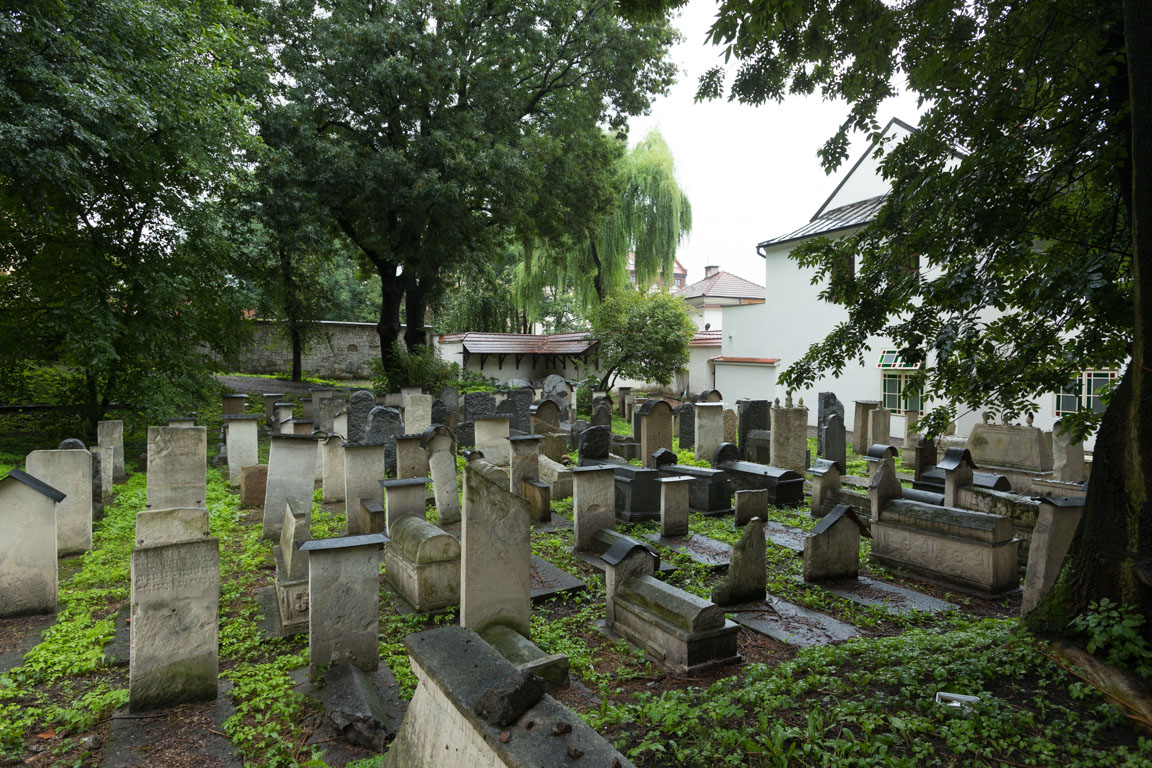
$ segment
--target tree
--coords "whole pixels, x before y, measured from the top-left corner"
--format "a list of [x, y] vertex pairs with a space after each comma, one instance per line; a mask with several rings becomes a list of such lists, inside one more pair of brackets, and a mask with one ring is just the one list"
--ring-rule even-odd
[[[577, 184], [549, 186], [547, 179], [582, 145], [596, 146], [604, 123], [619, 130], [628, 116], [646, 110], [650, 95], [667, 89], [674, 69], [662, 59], [675, 36], [664, 20], [638, 24], [622, 22], [609, 0], [567, 0], [531, 3], [477, 1], [364, 3], [283, 1], [267, 8], [271, 48], [278, 52], [277, 92], [267, 102], [261, 133], [271, 146], [289, 146], [308, 167], [307, 182], [340, 228], [374, 266], [381, 279], [381, 313], [378, 326], [385, 369], [394, 364], [402, 301], [407, 302], [408, 344], [422, 343], [424, 309], [443, 289], [443, 278], [464, 260], [502, 256], [514, 232], [556, 235], [565, 216], [556, 214], [579, 204], [586, 191]], [[596, 175], [585, 178], [595, 188]]]
[[649, 287], [659, 276], [672, 275], [676, 251], [691, 230], [691, 205], [676, 181], [674, 160], [670, 149], [658, 131], [654, 130], [618, 161], [619, 192], [609, 211], [601, 216], [591, 216], [586, 220], [582, 237], [561, 241], [536, 252], [529, 250], [518, 274], [519, 293], [532, 318], [538, 320], [543, 296], [560, 292], [572, 292], [584, 309], [593, 309], [611, 293], [629, 282], [629, 255], [633, 256], [637, 287]]
[[247, 73], [261, 66], [244, 33], [249, 19], [223, 0], [190, 4], [168, 0], [93, 0], [83, 3], [30, 0], [0, 10], [0, 225], [0, 365], [13, 369], [41, 363], [62, 365], [80, 372], [78, 392], [72, 393], [93, 430], [110, 402], [122, 400], [154, 415], [206, 388], [213, 354], [234, 352], [243, 341], [242, 291], [231, 276], [237, 270], [222, 227], [217, 194], [236, 165], [235, 151], [253, 141], [244, 111]]
[[[1102, 597], [1130, 604], [1152, 617], [1152, 307], [1152, 252], [1146, 219], [1151, 169], [1147, 45], [1152, 32], [1148, 4], [1137, 0], [1069, 0], [1065, 2], [954, 2], [893, 4], [863, 0], [765, 0], [752, 5], [723, 2], [709, 38], [738, 60], [730, 96], [752, 104], [813, 91], [849, 101], [849, 115], [820, 153], [829, 170], [845, 159], [849, 129], [880, 134], [875, 111], [902, 75], [928, 106], [914, 135], [886, 152], [882, 167], [893, 188], [873, 225], [848, 238], [815, 242], [793, 252], [798, 261], [830, 276], [849, 254], [861, 265], [854, 279], [832, 281], [824, 298], [846, 306], [850, 318], [781, 375], [784, 382], [800, 388], [862, 353], [869, 335], [894, 339], [906, 360], [931, 362], [927, 387], [944, 401], [920, 422], [931, 432], [941, 431], [960, 405], [1021, 414], [1032, 411], [1031, 397], [1058, 388], [1085, 367], [1127, 367], [1100, 422], [1085, 513], [1056, 587], [1027, 622], [1038, 631], [1066, 632], [1068, 620]], [[723, 96], [728, 75], [718, 68], [701, 78], [700, 98]], [[1081, 434], [1097, 424], [1092, 413], [1075, 420]], [[920, 281], [908, 267], [914, 258], [928, 269]]]
[[666, 386], [671, 383], [673, 377], [687, 365], [690, 350], [689, 343], [695, 334], [696, 329], [682, 301], [664, 291], [648, 291], [625, 289], [608, 296], [593, 315], [592, 335], [599, 343], [599, 360], [604, 371], [599, 388], [608, 390], [618, 377], [651, 382]]

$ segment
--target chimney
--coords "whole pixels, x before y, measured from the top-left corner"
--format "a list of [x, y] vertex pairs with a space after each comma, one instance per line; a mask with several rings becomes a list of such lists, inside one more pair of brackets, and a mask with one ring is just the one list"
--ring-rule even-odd
[[716, 265], [705, 266], [705, 279], [713, 276], [719, 271], [719, 267]]

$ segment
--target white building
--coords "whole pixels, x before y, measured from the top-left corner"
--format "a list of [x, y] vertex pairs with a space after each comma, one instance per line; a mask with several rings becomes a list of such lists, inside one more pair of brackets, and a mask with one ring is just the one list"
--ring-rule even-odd
[[[810, 345], [824, 338], [838, 324], [848, 319], [845, 309], [817, 298], [826, 285], [826, 278], [814, 284], [815, 269], [801, 267], [788, 257], [793, 248], [815, 236], [849, 236], [873, 220], [890, 188], [880, 173], [874, 143], [849, 171], [808, 222], [792, 231], [757, 244], [757, 251], [765, 260], [765, 285], [771, 287], [771, 295], [765, 304], [723, 307], [722, 355], [715, 359], [715, 386], [729, 403], [740, 398], [783, 399], [786, 393], [776, 376], [806, 352]], [[919, 397], [907, 390], [908, 371], [891, 341], [873, 337], [868, 340], [869, 351], [863, 353], [864, 364], [849, 359], [840, 377], [819, 379], [812, 389], [794, 393], [810, 405], [809, 424], [816, 424], [816, 393], [832, 390], [845, 405], [847, 427], [853, 427], [854, 400], [880, 401], [893, 412], [892, 435], [904, 434], [904, 411], [920, 409]], [[1103, 408], [1094, 393], [1118, 373], [1114, 371], [1084, 371], [1075, 387], [1061, 393], [1050, 393], [1037, 398], [1036, 426], [1049, 431], [1059, 415], [1085, 407]], [[897, 142], [915, 128], [894, 118], [882, 133]], [[980, 420], [980, 413], [958, 413], [956, 429], [962, 435]]]
[[685, 300], [690, 316], [701, 331], [718, 331], [722, 329], [722, 309], [727, 306], [763, 303], [765, 294], [764, 287], [731, 273], [720, 270], [718, 266], [711, 265], [705, 267], [705, 275], [704, 279], [675, 291], [674, 295]]

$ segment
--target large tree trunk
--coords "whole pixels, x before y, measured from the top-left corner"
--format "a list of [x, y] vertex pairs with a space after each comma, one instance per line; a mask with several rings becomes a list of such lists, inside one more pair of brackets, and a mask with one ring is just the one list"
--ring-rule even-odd
[[303, 341], [303, 331], [301, 326], [304, 319], [299, 294], [299, 288], [294, 271], [291, 255], [282, 242], [279, 247], [279, 265], [284, 294], [284, 309], [292, 352], [292, 360], [291, 381], [299, 382], [302, 376], [301, 364]]
[[406, 325], [404, 337], [405, 344], [409, 352], [416, 352], [418, 347], [425, 345], [426, 340], [424, 324], [427, 302], [427, 285], [413, 273], [409, 273], [406, 283]]
[[1152, 222], [1148, 217], [1152, 210], [1152, 4], [1145, 0], [1125, 0], [1125, 20], [1131, 112], [1130, 207], [1133, 238], [1134, 331], [1131, 362], [1111, 400], [1098, 433], [1084, 514], [1055, 587], [1025, 622], [1034, 631], [1066, 633], [1069, 620], [1087, 609], [1090, 602], [1104, 598], [1132, 604], [1147, 619], [1141, 632], [1152, 641], [1152, 368]]
[[380, 341], [381, 361], [385, 372], [394, 371], [398, 363], [397, 346], [401, 327], [400, 313], [405, 287], [403, 279], [397, 276], [395, 267], [385, 262], [376, 262], [381, 281], [381, 308], [377, 331]]
[[291, 376], [291, 380], [295, 382], [301, 381], [302, 375], [302, 355], [303, 339], [299, 323], [292, 319], [289, 319], [289, 332], [292, 350]]

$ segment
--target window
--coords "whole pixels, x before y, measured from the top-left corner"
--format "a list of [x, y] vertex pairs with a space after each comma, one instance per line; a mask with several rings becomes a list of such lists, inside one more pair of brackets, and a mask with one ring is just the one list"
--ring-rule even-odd
[[1102, 413], [1106, 408], [1100, 397], [1100, 390], [1118, 377], [1118, 371], [1101, 371], [1097, 370], [1084, 372], [1056, 395], [1056, 416], [1058, 417], [1075, 413], [1081, 410], [1090, 410], [1095, 413]]
[[918, 387], [910, 382], [911, 374], [885, 372], [883, 376], [883, 406], [892, 412], [898, 414], [907, 412], [922, 413], [922, 400]]
[[683, 282], [681, 278], [675, 278], [674, 283], [675, 287], [680, 288], [678, 287], [682, 287]]
[[897, 349], [883, 349], [876, 368], [883, 370], [916, 370], [920, 367], [919, 363], [909, 363], [903, 359]]

